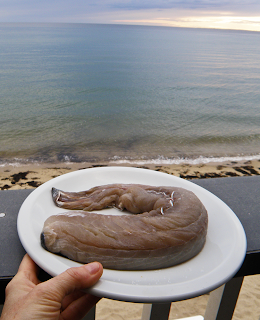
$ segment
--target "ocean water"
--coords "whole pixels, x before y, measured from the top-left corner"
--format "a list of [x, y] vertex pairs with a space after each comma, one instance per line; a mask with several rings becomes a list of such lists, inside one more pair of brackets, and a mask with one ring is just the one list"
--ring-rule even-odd
[[260, 33], [241, 31], [115, 25], [81, 24], [0, 24], [0, 165], [17, 162], [98, 161], [108, 160], [177, 161], [186, 159], [203, 161], [214, 158], [260, 158]]

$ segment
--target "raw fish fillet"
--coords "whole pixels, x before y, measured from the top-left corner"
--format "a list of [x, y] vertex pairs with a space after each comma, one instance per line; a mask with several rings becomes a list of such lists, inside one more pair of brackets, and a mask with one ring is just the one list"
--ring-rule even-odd
[[[114, 184], [95, 187], [87, 191], [77, 192], [66, 192], [53, 188], [52, 192], [54, 201], [57, 206], [70, 210], [65, 212], [51, 216], [45, 221], [41, 236], [42, 246], [50, 252], [56, 253], [78, 262], [87, 263], [94, 261], [100, 261], [105, 268], [124, 270], [144, 270], [164, 268], [185, 262], [198, 254], [202, 249], [206, 240], [208, 217], [206, 209], [194, 193], [183, 188], [171, 187], [160, 187], [130, 184]], [[103, 209], [108, 207], [113, 207], [133, 213], [132, 215], [110, 215], [98, 214], [90, 211]]]

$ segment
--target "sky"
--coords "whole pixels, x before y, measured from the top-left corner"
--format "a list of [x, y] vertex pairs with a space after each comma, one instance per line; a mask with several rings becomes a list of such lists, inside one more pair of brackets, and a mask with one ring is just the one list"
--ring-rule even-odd
[[260, 0], [223, 0], [219, 1], [213, 0], [113, 0], [0, 0], [0, 22], [49, 22], [72, 23], [91, 23], [144, 25], [201, 28], [234, 29], [241, 30], [260, 31]]

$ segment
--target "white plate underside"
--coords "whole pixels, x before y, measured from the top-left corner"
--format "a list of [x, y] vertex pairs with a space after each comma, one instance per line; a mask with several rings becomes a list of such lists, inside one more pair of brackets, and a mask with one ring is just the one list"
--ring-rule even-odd
[[[51, 195], [51, 188], [55, 187], [65, 191], [83, 191], [95, 186], [116, 183], [137, 183], [158, 186], [162, 185], [182, 187], [192, 191], [199, 197], [208, 211], [209, 223], [206, 244], [202, 251], [194, 258], [180, 265], [164, 269], [144, 271], [120, 271], [105, 269], [102, 277], [97, 284], [89, 290], [92, 294], [102, 297], [125, 301], [152, 303], [177, 301], [194, 297], [211, 291], [228, 281], [239, 269], [244, 259], [246, 252], [246, 239], [244, 230], [238, 218], [228, 206], [214, 195], [201, 187], [180, 178], [167, 174], [151, 170], [127, 167], [101, 167], [76, 171], [55, 178], [45, 183], [33, 191], [24, 202], [19, 212], [17, 223], [20, 240], [25, 249], [35, 262], [44, 270], [52, 276], [56, 276], [70, 267], [80, 265], [80, 264], [49, 252], [43, 249], [40, 243], [40, 236], [44, 222], [49, 216], [66, 210], [54, 206]], [[109, 214], [118, 214], [118, 209], [109, 209]], [[102, 210], [102, 213], [107, 213], [107, 210]]]

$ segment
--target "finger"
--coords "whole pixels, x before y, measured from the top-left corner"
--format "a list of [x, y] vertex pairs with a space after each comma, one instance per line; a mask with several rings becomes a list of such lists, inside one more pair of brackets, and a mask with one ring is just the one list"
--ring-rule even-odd
[[71, 303], [62, 313], [62, 317], [64, 320], [68, 319], [78, 320], [83, 318], [92, 308], [92, 307], [101, 299], [97, 297], [86, 293], [80, 297], [76, 300]]
[[[90, 299], [91, 294], [89, 294], [83, 291], [76, 291], [72, 293], [71, 294], [66, 296], [63, 300], [61, 305], [61, 309], [64, 310], [71, 304], [78, 300], [82, 297], [88, 295]], [[94, 297], [97, 298], [98, 300], [101, 298]]]
[[31, 269], [35, 271], [36, 273], [38, 269], [38, 268], [34, 261], [32, 260], [30, 256], [26, 253], [23, 258], [19, 267], [18, 271], [22, 271], [24, 270]]
[[6, 288], [6, 296], [10, 299], [15, 301], [15, 300], [19, 301], [20, 297], [28, 293], [40, 282], [37, 277], [38, 268], [37, 266], [29, 256], [27, 253], [23, 258], [17, 273], [14, 278], [10, 281]]
[[97, 262], [94, 262], [80, 267], [76, 267], [68, 269], [64, 272], [57, 276], [41, 284], [43, 290], [46, 288], [46, 292], [49, 292], [49, 288], [51, 288], [51, 292], [52, 298], [59, 302], [61, 302], [65, 296], [77, 290], [82, 290], [90, 287], [94, 285], [98, 281], [101, 276], [103, 272], [103, 268], [101, 264]]
[[39, 282], [37, 275], [39, 271], [39, 268], [35, 263], [30, 257], [28, 254], [25, 254], [25, 255], [22, 260], [17, 273], [20, 276], [22, 274], [28, 279], [34, 283], [34, 284], [38, 284]]
[[79, 291], [76, 291], [64, 297], [64, 298], [61, 305], [61, 309], [64, 310], [72, 303], [80, 298], [85, 295], [87, 294], [83, 291], [77, 290]]

